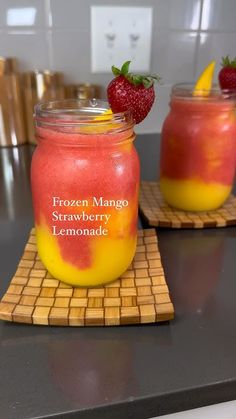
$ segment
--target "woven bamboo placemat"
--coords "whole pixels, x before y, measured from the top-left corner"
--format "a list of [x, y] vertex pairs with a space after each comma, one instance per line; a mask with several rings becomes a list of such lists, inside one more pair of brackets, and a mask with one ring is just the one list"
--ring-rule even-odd
[[164, 274], [157, 243], [157, 237], [154, 229], [144, 230], [139, 230], [138, 244], [134, 259], [129, 269], [118, 280], [103, 287], [91, 288], [76, 288], [65, 284], [53, 278], [48, 272], [40, 260], [37, 252], [35, 230], [32, 229], [22, 257], [14, 276], [7, 291], [0, 302], [0, 319], [9, 321], [39, 325], [84, 326], [120, 325], [142, 323], [150, 323], [170, 320], [175, 316]]
[[236, 225], [236, 197], [232, 194], [224, 205], [220, 208], [216, 210], [207, 212], [187, 212], [174, 209], [169, 206], [164, 200], [160, 191], [159, 182], [143, 181], [140, 188], [139, 204], [141, 212], [150, 226], [157, 227], [180, 228], [196, 228], [227, 227], [225, 226]]

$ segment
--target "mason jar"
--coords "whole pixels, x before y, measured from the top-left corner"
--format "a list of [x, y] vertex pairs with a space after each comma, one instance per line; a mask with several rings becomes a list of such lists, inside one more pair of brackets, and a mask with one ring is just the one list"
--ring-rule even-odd
[[134, 123], [129, 112], [113, 114], [108, 110], [108, 103], [93, 99], [91, 100], [69, 100], [50, 102], [37, 105], [35, 111], [37, 146], [32, 158], [31, 177], [33, 202], [38, 252], [41, 260], [51, 275], [62, 281], [75, 286], [94, 286], [104, 284], [116, 279], [127, 270], [133, 259], [136, 247], [139, 179], [139, 161], [133, 142], [135, 137], [133, 129]]
[[193, 94], [194, 85], [181, 84], [173, 86], [170, 104], [170, 111], [163, 125], [161, 137], [160, 186], [164, 198], [169, 205], [181, 210], [198, 211], [204, 211], [213, 210], [221, 206], [229, 196], [233, 185], [235, 171], [236, 113], [236, 91], [226, 91], [215, 88], [210, 92], [198, 92]]

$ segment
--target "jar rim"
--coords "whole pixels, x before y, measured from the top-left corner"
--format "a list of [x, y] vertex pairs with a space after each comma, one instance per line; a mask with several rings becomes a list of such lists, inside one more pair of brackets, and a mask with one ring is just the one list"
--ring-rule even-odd
[[42, 102], [36, 105], [34, 109], [35, 111], [34, 116], [35, 122], [49, 127], [60, 126], [72, 127], [75, 126], [87, 126], [92, 124], [94, 127], [99, 126], [99, 127], [103, 126], [105, 131], [107, 126], [110, 131], [113, 127], [116, 131], [119, 126], [122, 130], [131, 128], [135, 125], [130, 111], [128, 110], [124, 112], [116, 113], [107, 113], [106, 111], [110, 110], [110, 106], [106, 100], [93, 98], [91, 99], [68, 99]]
[[183, 99], [196, 101], [200, 101], [204, 99], [204, 101], [226, 100], [236, 100], [236, 89], [222, 89], [215, 83], [211, 89], [212, 90], [201, 89], [195, 90], [195, 83], [179, 83], [172, 86], [171, 97], [174, 98]]

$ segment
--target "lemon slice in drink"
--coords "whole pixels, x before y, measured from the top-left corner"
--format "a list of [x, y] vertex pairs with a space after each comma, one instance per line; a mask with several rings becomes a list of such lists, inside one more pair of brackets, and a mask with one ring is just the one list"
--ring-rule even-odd
[[208, 65], [203, 71], [197, 81], [194, 87], [193, 94], [193, 96], [209, 96], [209, 94], [211, 90], [213, 79], [216, 62], [212, 60]]

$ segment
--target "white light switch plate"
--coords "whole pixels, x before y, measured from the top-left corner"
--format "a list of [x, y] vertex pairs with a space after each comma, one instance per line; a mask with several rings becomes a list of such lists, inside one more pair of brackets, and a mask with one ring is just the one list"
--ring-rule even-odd
[[152, 36], [152, 7], [123, 7], [101, 6], [91, 6], [91, 65], [93, 73], [103, 73], [110, 72], [113, 64], [119, 68], [125, 61], [132, 60], [131, 71], [149, 72], [150, 68], [150, 59]]

